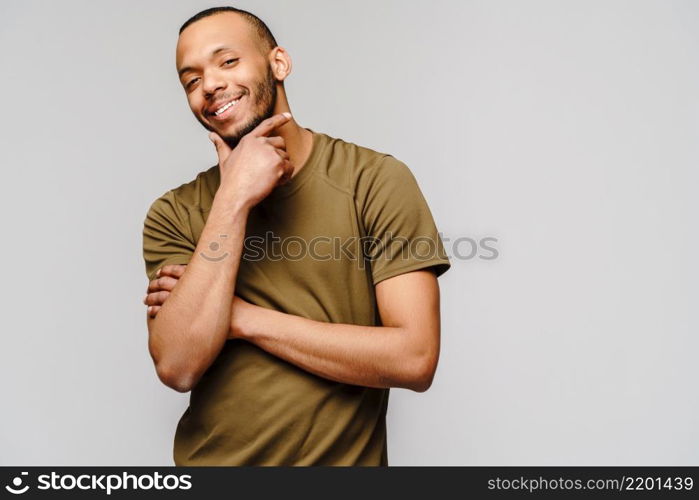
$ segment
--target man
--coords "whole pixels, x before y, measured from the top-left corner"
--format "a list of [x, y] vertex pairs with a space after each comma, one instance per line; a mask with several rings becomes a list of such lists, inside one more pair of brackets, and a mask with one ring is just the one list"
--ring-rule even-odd
[[151, 205], [144, 223], [144, 256], [149, 284], [144, 302], [148, 305], [149, 348], [160, 381], [179, 392], [191, 391], [190, 402], [178, 425], [174, 445], [175, 465], [388, 465], [385, 419], [390, 387], [424, 391], [431, 385], [439, 355], [440, 323], [438, 277], [450, 266], [428, 207], [409, 168], [393, 157], [299, 126], [291, 116], [283, 82], [291, 71], [291, 59], [262, 21], [250, 13], [229, 7], [204, 10], [182, 25], [175, 53], [178, 73], [194, 116], [209, 132], [220, 162], [189, 182], [167, 192]]

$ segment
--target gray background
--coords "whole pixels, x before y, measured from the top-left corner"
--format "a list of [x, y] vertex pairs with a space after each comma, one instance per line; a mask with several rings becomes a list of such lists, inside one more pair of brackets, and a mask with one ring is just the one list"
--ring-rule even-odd
[[[393, 155], [407, 163], [416, 175], [444, 237], [497, 238], [498, 259], [457, 260], [442, 279], [442, 352], [434, 385], [424, 394], [392, 389], [389, 410], [389, 460], [392, 465], [674, 465], [699, 464], [699, 425], [697, 288], [699, 244], [696, 220], [699, 154], [699, 3], [690, 1], [366, 1], [294, 1], [235, 2], [263, 18], [292, 57], [293, 71], [286, 83], [292, 111], [300, 124]], [[217, 162], [213, 146], [190, 111], [175, 73], [174, 52], [178, 28], [188, 17], [215, 2], [2, 1], [0, 10], [2, 216], [3, 220], [0, 452], [1, 465], [169, 465], [175, 426], [189, 399], [159, 383], [147, 351], [141, 230], [147, 208], [155, 198]]]

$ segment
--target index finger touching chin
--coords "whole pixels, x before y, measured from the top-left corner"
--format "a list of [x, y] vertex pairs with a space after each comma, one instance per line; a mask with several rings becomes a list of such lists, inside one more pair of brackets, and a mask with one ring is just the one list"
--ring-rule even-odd
[[265, 120], [258, 125], [250, 134], [256, 136], [265, 136], [270, 133], [277, 128], [283, 125], [288, 122], [291, 118], [291, 114], [288, 112], [284, 112], [273, 116]]

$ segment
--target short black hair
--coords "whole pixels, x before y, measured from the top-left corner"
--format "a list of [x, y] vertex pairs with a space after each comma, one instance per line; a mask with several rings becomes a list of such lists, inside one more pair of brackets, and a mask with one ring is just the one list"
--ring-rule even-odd
[[267, 52], [277, 46], [276, 40], [267, 25], [257, 16], [247, 11], [233, 7], [226, 6], [216, 7], [206, 9], [196, 14], [190, 18], [183, 24], [179, 30], [180, 35], [186, 27], [199, 20], [220, 12], [234, 12], [243, 16], [253, 28], [257, 34], [262, 48]]

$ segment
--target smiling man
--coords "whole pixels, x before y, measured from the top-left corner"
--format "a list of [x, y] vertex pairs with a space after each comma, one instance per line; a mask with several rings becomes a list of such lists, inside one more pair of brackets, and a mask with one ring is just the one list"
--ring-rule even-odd
[[386, 414], [390, 387], [424, 392], [431, 385], [439, 357], [440, 335], [439, 289], [437, 279], [450, 265], [429, 209], [410, 169], [396, 158], [298, 125], [291, 115], [283, 83], [292, 70], [290, 55], [278, 44], [264, 23], [251, 13], [225, 6], [200, 12], [182, 26], [176, 49], [177, 71], [191, 110], [217, 148], [218, 164], [198, 173], [195, 179], [166, 192], [152, 203], [144, 221], [143, 236], [145, 267], [149, 282], [146, 296], [149, 349], [160, 381], [179, 392], [191, 391], [189, 405], [180, 420], [175, 434], [174, 459], [176, 465], [387, 465]]

